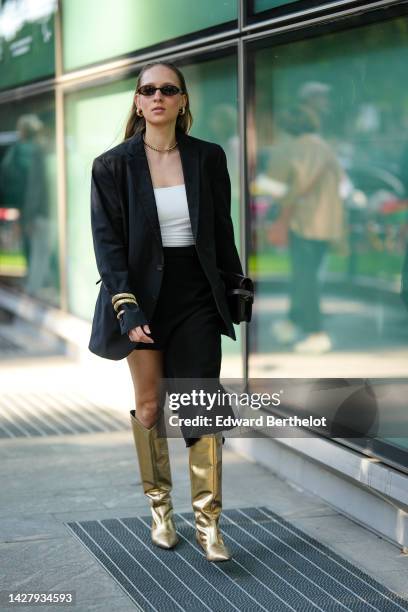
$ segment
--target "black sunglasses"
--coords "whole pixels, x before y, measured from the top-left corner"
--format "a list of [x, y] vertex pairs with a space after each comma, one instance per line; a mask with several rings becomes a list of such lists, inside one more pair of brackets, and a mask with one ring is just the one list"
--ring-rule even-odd
[[173, 96], [180, 92], [183, 93], [181, 89], [176, 86], [172, 85], [165, 85], [161, 87], [155, 87], [151, 85], [140, 86], [136, 93], [146, 96], [153, 96], [158, 88], [164, 96]]

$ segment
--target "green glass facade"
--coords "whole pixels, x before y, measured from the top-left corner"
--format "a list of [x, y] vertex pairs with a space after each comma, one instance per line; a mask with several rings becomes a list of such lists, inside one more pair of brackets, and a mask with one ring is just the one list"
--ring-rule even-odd
[[34, 98], [27, 98], [15, 103], [0, 105], [0, 131], [3, 136], [0, 146], [0, 208], [2, 212], [0, 226], [0, 277], [15, 279], [14, 284], [30, 295], [55, 306], [60, 304], [59, 254], [58, 247], [58, 212], [55, 125], [55, 99], [50, 92]]
[[[268, 16], [270, 17], [286, 15], [285, 13], [289, 14], [294, 11], [311, 12], [322, 7], [332, 4], [340, 4], [335, 0], [327, 0], [321, 2], [317, 0], [249, 0], [248, 7], [250, 14], [256, 14], [268, 11]], [[343, 0], [343, 5], [347, 4], [347, 0]], [[276, 8], [280, 10], [275, 12], [274, 12]]]
[[[121, 0], [120, 4], [110, 0], [89, 0], [85, 3], [81, 0], [64, 0], [62, 4], [63, 18], [63, 54], [65, 70], [73, 70], [85, 65], [112, 59], [174, 39], [178, 39], [237, 19], [237, 0], [211, 1], [194, 3], [194, 11], [189, 0], [173, 0], [167, 3], [160, 0], [151, 0], [147, 2], [140, 0]], [[86, 37], [83, 37], [82, 23], [87, 23]]]
[[[144, 62], [161, 56], [179, 65], [186, 78], [194, 120], [191, 135], [220, 144], [226, 151], [232, 190], [232, 216], [243, 262], [256, 285], [256, 299], [251, 326], [236, 326], [238, 343], [223, 336], [223, 353], [234, 365], [237, 378], [247, 369], [248, 377], [367, 378], [405, 379], [408, 359], [407, 310], [400, 297], [401, 273], [408, 237], [408, 151], [405, 134], [408, 124], [408, 98], [405, 75], [408, 56], [408, 8], [404, 3], [358, 12], [344, 9], [343, 19], [319, 20], [319, 11], [313, 10], [314, 26], [303, 24], [309, 16], [304, 2], [239, 2], [232, 0], [192, 4], [182, 0], [165, 3], [62, 0], [60, 14], [27, 23], [5, 45], [3, 36], [0, 66], [0, 279], [49, 305], [60, 307], [81, 319], [90, 322], [99, 288], [91, 236], [89, 203], [91, 166], [94, 157], [122, 141], [138, 73]], [[29, 52], [11, 59], [11, 42], [39, 27], [41, 33], [50, 31], [47, 53], [37, 39], [34, 63]], [[387, 459], [398, 449], [398, 463], [408, 468], [407, 438], [382, 436], [380, 427], [376, 453]], [[264, 24], [275, 7], [280, 15], [297, 5], [303, 12], [284, 33]], [[315, 335], [328, 344], [322, 353], [305, 350], [303, 343]], [[64, 73], [53, 79], [58, 64]], [[62, 35], [54, 45], [54, 31]], [[121, 60], [121, 66], [113, 67], [112, 60]]]
[[[294, 39], [287, 43], [254, 45], [249, 53], [254, 129], [250, 183], [251, 203], [249, 273], [258, 279], [257, 292], [260, 308], [250, 339], [249, 374], [254, 377], [260, 374], [259, 362], [281, 370], [287, 376], [336, 378], [359, 376], [366, 378], [404, 377], [406, 373], [405, 355], [408, 344], [407, 310], [400, 296], [401, 272], [407, 247], [408, 202], [406, 126], [407, 120], [407, 89], [403, 76], [408, 58], [406, 18], [402, 17], [383, 22], [314, 37]], [[319, 335], [321, 341], [330, 341], [330, 350], [325, 357], [308, 352], [302, 340]], [[288, 222], [289, 234], [282, 241], [279, 205], [293, 208]], [[287, 351], [294, 351], [296, 358], [286, 362]], [[408, 439], [399, 439], [398, 444], [408, 448]]]
[[95, 302], [99, 287], [95, 285], [99, 277], [94, 259], [89, 256], [91, 245], [90, 241], [91, 233], [89, 203], [89, 180], [93, 159], [102, 152], [119, 143], [124, 130], [124, 124], [132, 94], [133, 79], [128, 79], [101, 86], [91, 89], [85, 89], [68, 94], [65, 101], [65, 139], [68, 145], [66, 157], [67, 213], [67, 249], [70, 254], [67, 277], [69, 308], [77, 316], [87, 319]]
[[0, 6], [0, 90], [51, 77], [55, 75], [55, 36], [54, 17], [57, 3], [52, 0], [40, 3], [35, 7], [34, 3], [30, 3], [31, 13], [23, 3], [17, 3], [10, 0], [2, 0]]
[[258, 13], [266, 10], [271, 9], [277, 8], [289, 4], [293, 4], [293, 0], [254, 0], [254, 12]]

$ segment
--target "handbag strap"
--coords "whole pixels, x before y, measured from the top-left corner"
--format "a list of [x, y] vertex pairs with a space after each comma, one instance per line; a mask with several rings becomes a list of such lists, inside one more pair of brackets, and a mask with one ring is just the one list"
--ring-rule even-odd
[[252, 300], [253, 302], [253, 297], [254, 295], [252, 291], [244, 289], [232, 289], [228, 291], [228, 295], [238, 295], [247, 300]]

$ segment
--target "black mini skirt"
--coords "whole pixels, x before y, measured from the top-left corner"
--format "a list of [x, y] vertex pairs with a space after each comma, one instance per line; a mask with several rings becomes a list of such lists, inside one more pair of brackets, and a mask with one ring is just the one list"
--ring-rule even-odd
[[133, 348], [147, 350], [165, 350], [176, 330], [181, 334], [182, 328], [197, 335], [197, 342], [204, 333], [210, 333], [210, 326], [214, 334], [218, 334], [223, 323], [217, 308], [210, 284], [201, 266], [195, 246], [185, 246], [163, 247], [164, 259], [164, 266], [163, 277], [160, 292], [152, 320], [148, 323], [154, 343], [135, 343]]

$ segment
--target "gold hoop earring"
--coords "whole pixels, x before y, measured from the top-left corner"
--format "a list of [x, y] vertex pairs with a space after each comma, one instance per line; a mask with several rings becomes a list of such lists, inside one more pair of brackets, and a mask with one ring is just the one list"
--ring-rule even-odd
[[185, 107], [181, 107], [179, 110], [179, 114], [182, 115], [186, 114], [185, 113]]
[[139, 117], [143, 117], [143, 111], [141, 109], [137, 109], [136, 113]]

